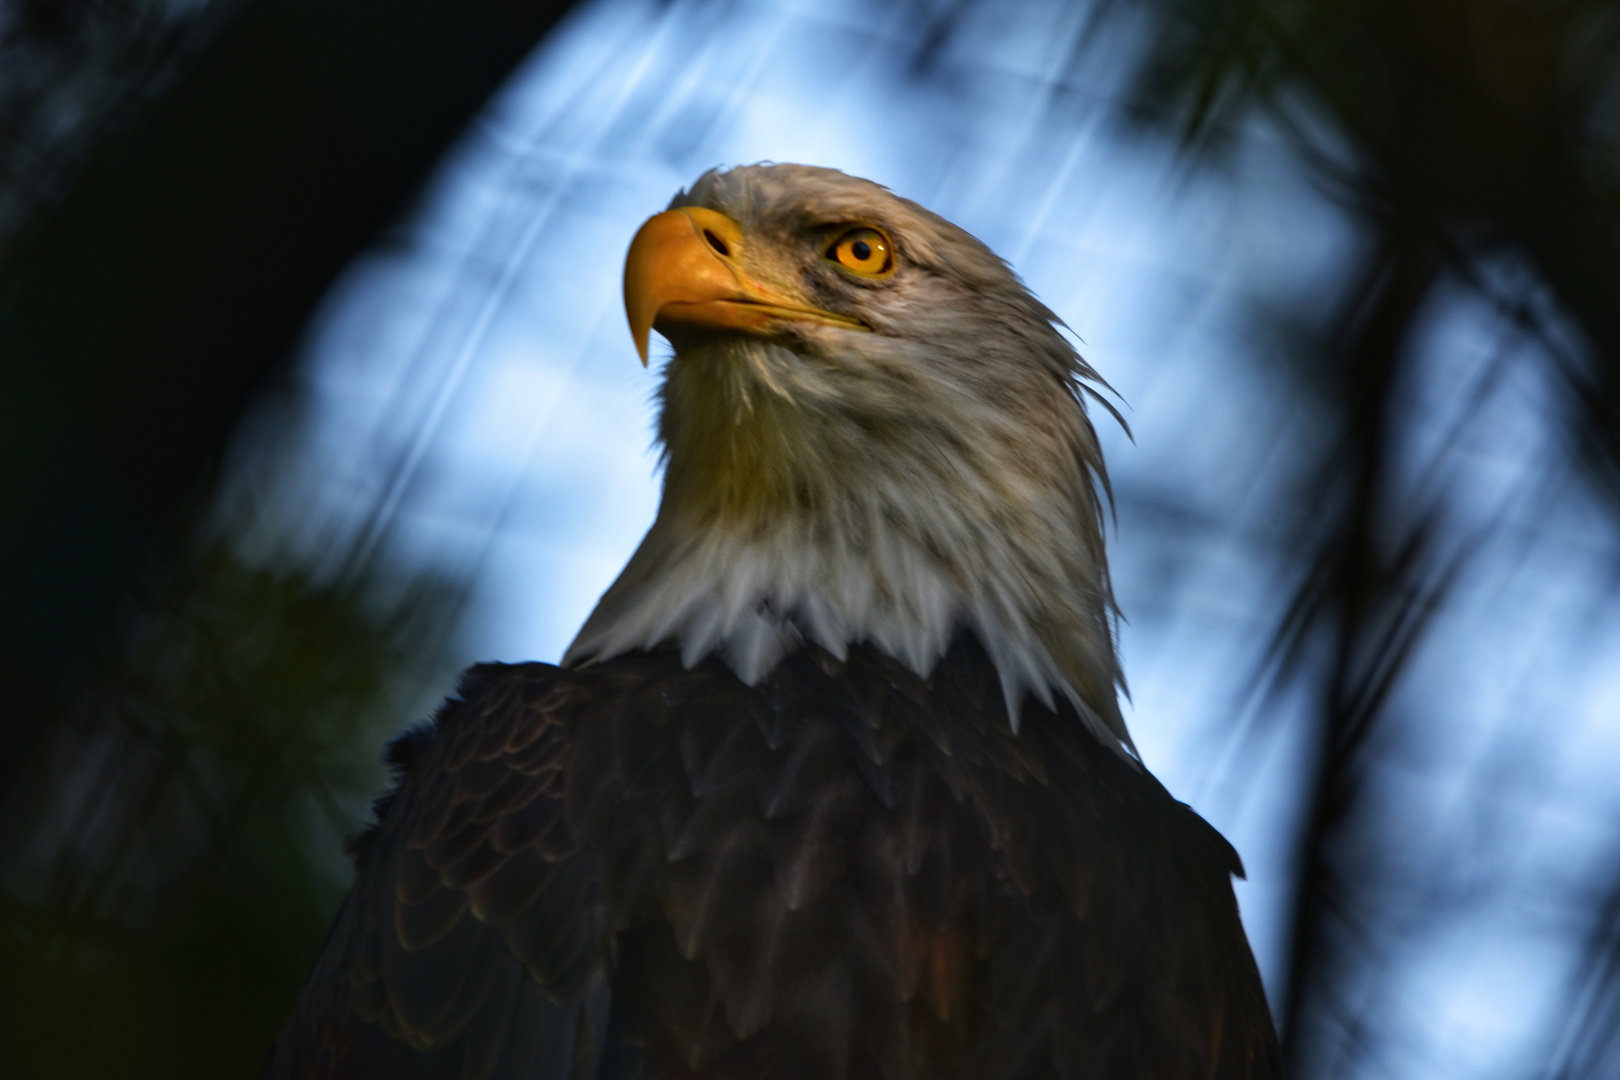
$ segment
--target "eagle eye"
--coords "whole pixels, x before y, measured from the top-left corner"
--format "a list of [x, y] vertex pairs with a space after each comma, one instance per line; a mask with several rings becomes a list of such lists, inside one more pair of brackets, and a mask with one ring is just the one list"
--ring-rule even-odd
[[894, 266], [890, 241], [881, 231], [868, 227], [857, 227], [844, 232], [828, 251], [826, 256], [849, 270], [863, 276], [880, 276], [889, 272]]

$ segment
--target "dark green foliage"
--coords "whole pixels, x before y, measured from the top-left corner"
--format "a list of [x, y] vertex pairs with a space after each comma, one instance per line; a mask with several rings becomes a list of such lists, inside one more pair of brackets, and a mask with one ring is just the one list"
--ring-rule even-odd
[[220, 1077], [252, 1075], [286, 1015], [348, 883], [341, 842], [363, 819], [366, 800], [385, 784], [377, 748], [449, 678], [444, 653], [459, 598], [442, 582], [392, 583], [386, 605], [370, 582], [318, 583], [296, 566], [256, 567], [242, 561], [225, 541], [214, 541], [185, 562], [128, 617], [122, 646], [90, 681], [66, 721], [53, 728], [0, 815], [6, 843], [0, 874], [0, 1074], [10, 1077]]
[[[295, 349], [310, 315], [339, 273], [409, 207], [423, 182], [498, 85], [568, 8], [563, 0], [350, 0], [215, 0], [200, 37], [157, 10], [184, 7], [131, 0], [92, 5], [70, 0], [36, 0], [0, 11], [0, 140], [11, 127], [59, 130], [50, 151], [0, 150], [0, 185], [10, 180], [17, 156], [61, 167], [49, 194], [0, 192], [0, 243], [8, 198], [56, 209], [32, 222], [0, 262], [0, 680], [23, 716], [55, 711], [69, 692], [72, 671], [95, 648], [123, 598], [154, 558], [167, 558], [186, 508], [197, 504], [237, 423]], [[41, 727], [0, 711], [0, 741], [23, 749]], [[110, 138], [89, 138], [119, 108], [130, 114]], [[11, 783], [13, 762], [0, 757], [0, 790]], [[197, 54], [168, 65], [182, 42]], [[31, 83], [30, 56], [45, 66]]]

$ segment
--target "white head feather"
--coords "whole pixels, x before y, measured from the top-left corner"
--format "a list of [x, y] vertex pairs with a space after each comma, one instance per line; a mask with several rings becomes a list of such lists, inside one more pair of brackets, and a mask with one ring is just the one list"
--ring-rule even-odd
[[[998, 668], [1014, 725], [1026, 692], [1052, 705], [1054, 691], [1068, 698], [1100, 740], [1123, 751], [1132, 747], [1116, 701], [1123, 684], [1113, 638], [1115, 612], [1104, 548], [1101, 498], [1106, 473], [1083, 399], [1094, 373], [1059, 330], [1057, 319], [987, 247], [956, 226], [871, 182], [804, 165], [767, 165], [708, 172], [670, 207], [701, 207], [733, 217], [747, 239], [737, 257], [755, 279], [869, 326], [871, 332], [808, 322], [775, 339], [726, 332], [685, 338], [664, 371], [659, 428], [666, 468], [661, 508], [643, 543], [582, 628], [563, 662], [579, 664], [675, 642], [688, 666], [716, 652], [749, 684], [807, 638], [842, 658], [850, 644], [867, 641], [926, 677], [962, 629], [974, 631]], [[849, 274], [826, 256], [830, 239], [852, 224], [880, 228], [893, 242], [894, 271], [878, 279]]]

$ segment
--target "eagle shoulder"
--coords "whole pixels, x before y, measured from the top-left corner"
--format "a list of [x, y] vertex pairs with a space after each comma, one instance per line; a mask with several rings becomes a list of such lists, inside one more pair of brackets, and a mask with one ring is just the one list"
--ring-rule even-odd
[[568, 822], [570, 766], [578, 748], [568, 729], [590, 688], [549, 664], [473, 666], [431, 720], [392, 742], [388, 754], [396, 785], [375, 804], [376, 823], [349, 844], [357, 879], [265, 1071], [265, 1077], [311, 1080], [384, 1077], [581, 1077], [593, 1075], [606, 1027], [608, 996], [606, 957], [610, 951], [595, 855], [580, 846]]

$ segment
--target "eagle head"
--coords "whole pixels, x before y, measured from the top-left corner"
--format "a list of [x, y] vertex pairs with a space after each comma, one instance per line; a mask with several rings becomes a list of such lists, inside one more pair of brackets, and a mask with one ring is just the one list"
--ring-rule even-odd
[[1131, 746], [1116, 700], [1122, 684], [1113, 638], [1115, 611], [1105, 556], [1100, 490], [1107, 482], [1084, 396], [1095, 375], [1009, 266], [969, 233], [875, 183], [832, 170], [798, 165], [761, 165], [708, 172], [641, 227], [626, 258], [625, 299], [631, 331], [645, 364], [649, 331], [657, 328], [675, 348], [663, 372], [658, 430], [665, 467], [661, 506], [646, 539], [585, 624], [563, 662], [580, 665], [635, 649], [677, 644], [688, 666], [716, 652], [749, 684], [808, 639], [841, 658], [852, 643], [870, 643], [926, 677], [961, 631], [975, 634], [997, 666], [1013, 724], [1027, 692], [1052, 705], [1054, 692], [1068, 699], [1099, 738], [1122, 752]]

